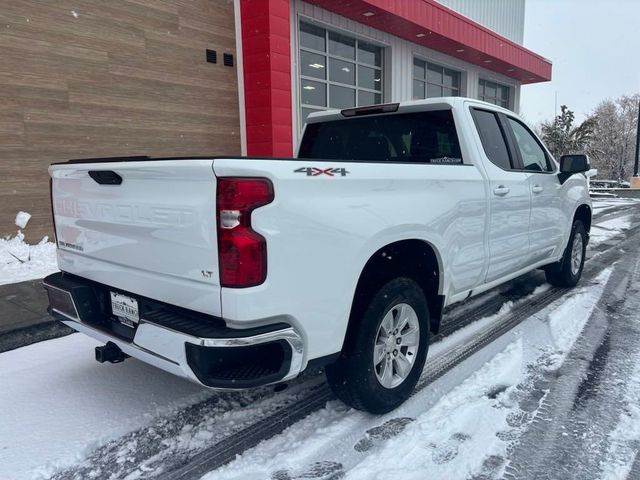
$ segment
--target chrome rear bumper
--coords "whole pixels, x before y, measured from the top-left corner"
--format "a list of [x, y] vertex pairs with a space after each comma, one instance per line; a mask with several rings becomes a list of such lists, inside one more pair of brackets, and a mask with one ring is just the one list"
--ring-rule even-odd
[[[248, 388], [288, 380], [298, 375], [302, 369], [304, 351], [302, 338], [293, 327], [281, 324], [246, 330], [230, 329], [226, 327], [217, 327], [218, 336], [200, 336], [151, 321], [141, 311], [141, 318], [132, 338], [125, 338], [109, 328], [110, 322], [116, 322], [98, 299], [99, 292], [95, 289], [110, 289], [78, 277], [57, 273], [44, 278], [43, 286], [48, 291], [51, 315], [74, 329], [105, 343], [112, 342], [128, 355], [167, 371], [210, 388], [228, 390]], [[181, 324], [179, 317], [175, 323]]]

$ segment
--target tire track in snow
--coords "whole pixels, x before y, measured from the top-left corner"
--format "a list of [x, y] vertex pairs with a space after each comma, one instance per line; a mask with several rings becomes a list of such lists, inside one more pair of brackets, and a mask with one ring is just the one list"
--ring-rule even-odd
[[[529, 430], [522, 436], [505, 472], [505, 479], [591, 479], [600, 477], [603, 467], [612, 460], [607, 458], [611, 439], [609, 434], [617, 425], [617, 415], [624, 411], [625, 381], [632, 372], [640, 347], [640, 327], [637, 323], [637, 314], [640, 304], [637, 288], [640, 278], [640, 258], [634, 257], [631, 262], [618, 262], [603, 297], [603, 305], [595, 311], [562, 367], [557, 372], [550, 372], [551, 386]], [[637, 237], [628, 247], [636, 252], [640, 246]], [[629, 360], [628, 353], [636, 353]]]

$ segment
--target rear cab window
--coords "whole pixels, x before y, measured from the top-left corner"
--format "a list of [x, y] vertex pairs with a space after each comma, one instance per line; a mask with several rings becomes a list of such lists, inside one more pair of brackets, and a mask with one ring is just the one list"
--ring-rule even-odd
[[326, 159], [336, 161], [356, 161], [443, 164], [462, 164], [463, 160], [453, 115], [451, 110], [428, 111], [365, 116], [307, 124], [297, 158], [304, 159]]
[[514, 167], [514, 163], [508, 148], [505, 133], [500, 124], [496, 112], [472, 108], [472, 115], [485, 153], [488, 159], [495, 165], [504, 170], [512, 170]]

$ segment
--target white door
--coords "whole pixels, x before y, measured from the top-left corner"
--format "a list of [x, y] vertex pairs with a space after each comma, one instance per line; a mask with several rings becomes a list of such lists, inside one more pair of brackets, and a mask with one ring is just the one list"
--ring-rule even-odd
[[507, 121], [513, 136], [516, 154], [521, 162], [521, 168], [528, 173], [528, 182], [531, 193], [531, 213], [529, 227], [529, 248], [528, 263], [532, 264], [559, 255], [568, 221], [566, 213], [562, 207], [561, 185], [556, 172], [556, 167], [539, 141], [523, 123], [516, 119], [508, 117]]
[[495, 112], [473, 108], [473, 115], [487, 161], [485, 161], [485, 169], [489, 178], [490, 214], [488, 237], [490, 259], [485, 281], [490, 282], [526, 267], [529, 250], [529, 221], [531, 205], [531, 196], [527, 173], [517, 169], [517, 164], [507, 145], [507, 133], [504, 125]]

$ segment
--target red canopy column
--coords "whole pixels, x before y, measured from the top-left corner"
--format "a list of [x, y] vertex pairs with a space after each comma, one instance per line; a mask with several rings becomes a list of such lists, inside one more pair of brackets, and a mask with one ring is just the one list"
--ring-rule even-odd
[[242, 33], [242, 53], [241, 60], [243, 64], [246, 125], [247, 156], [292, 156], [291, 56], [290, 51], [290, 0], [240, 0], [241, 27]]

